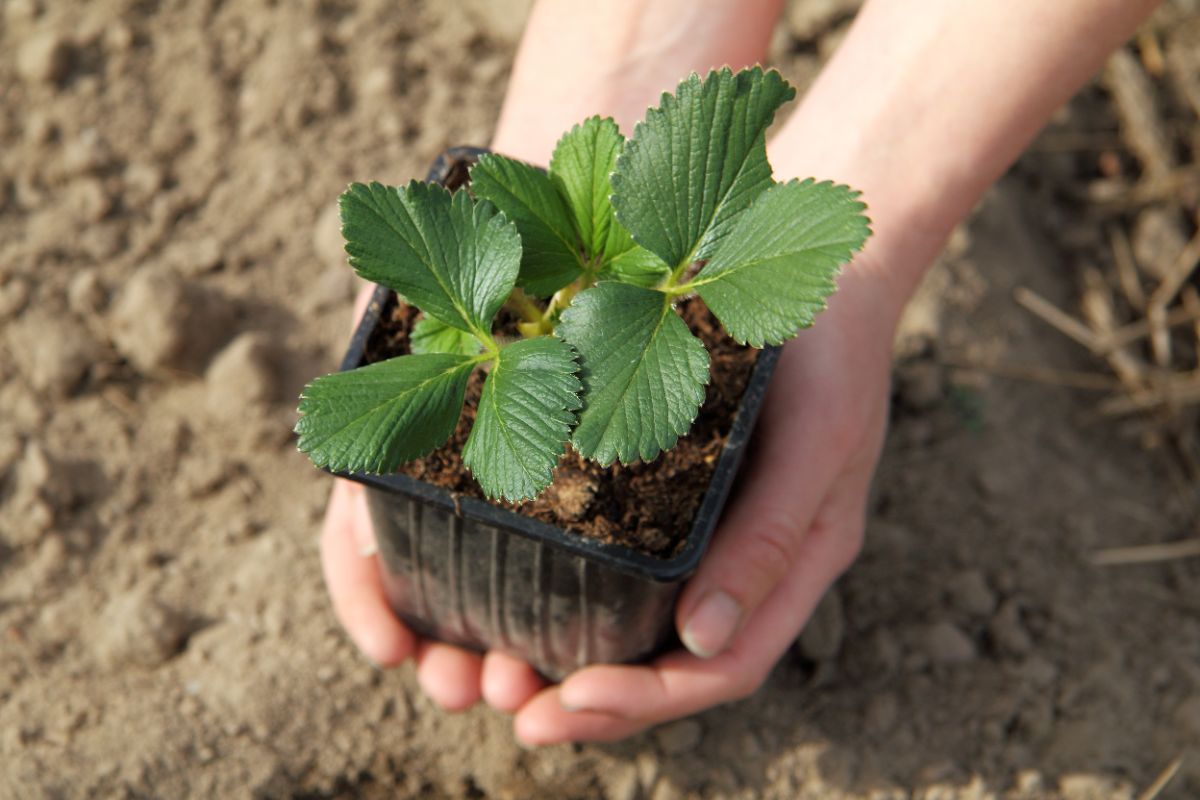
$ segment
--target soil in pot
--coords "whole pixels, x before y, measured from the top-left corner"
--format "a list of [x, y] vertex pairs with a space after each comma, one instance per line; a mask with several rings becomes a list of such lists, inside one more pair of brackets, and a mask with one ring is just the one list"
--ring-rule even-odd
[[[669, 558], [681, 549], [712, 476], [759, 350], [734, 343], [702, 303], [690, 297], [679, 304], [681, 316], [710, 352], [711, 374], [704, 404], [689, 434], [653, 461], [605, 467], [583, 459], [569, 447], [558, 464], [551, 487], [535, 500], [517, 504], [502, 504], [522, 514], [590, 538], [623, 545], [656, 557]], [[457, 428], [446, 444], [425, 458], [402, 465], [399, 472], [462, 495], [483, 498], [482, 491], [461, 462], [461, 451], [470, 432], [485, 374], [477, 370], [468, 386], [465, 407]], [[367, 345], [365, 364], [409, 353], [408, 336], [418, 316], [417, 310], [397, 302], [393, 295]], [[500, 314], [498, 332], [515, 335], [515, 321]]]

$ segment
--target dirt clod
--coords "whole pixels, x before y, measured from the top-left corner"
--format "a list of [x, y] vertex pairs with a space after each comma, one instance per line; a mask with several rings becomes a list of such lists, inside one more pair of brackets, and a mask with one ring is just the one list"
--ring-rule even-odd
[[553, 485], [548, 491], [552, 493], [551, 501], [560, 509], [565, 517], [572, 520], [578, 520], [582, 518], [590, 506], [597, 487], [595, 481], [580, 470], [563, 469], [559, 472]]
[[233, 312], [227, 303], [214, 293], [171, 274], [144, 268], [125, 284], [115, 304], [111, 320], [111, 335], [117, 350], [143, 372], [154, 373], [165, 369], [198, 370], [227, 335]]
[[46, 83], [58, 83], [65, 77], [70, 67], [71, 51], [69, 42], [61, 32], [47, 29], [34, 35], [20, 47], [17, 56], [17, 69], [20, 76], [25, 80], [35, 84]]
[[268, 336], [258, 332], [250, 332], [238, 336], [214, 358], [205, 376], [210, 395], [210, 404], [217, 410], [225, 410], [235, 413], [242, 408], [272, 401], [278, 396], [278, 383], [275, 348]]
[[1023, 623], [1020, 605], [1014, 600], [1008, 600], [1002, 604], [988, 626], [988, 634], [993, 644], [999, 652], [1009, 655], [1024, 655], [1032, 650], [1033, 642]]
[[683, 719], [657, 728], [654, 733], [655, 739], [663, 753], [669, 756], [678, 756], [693, 751], [700, 745], [704, 735], [704, 729], [700, 722], [694, 719]]
[[134, 590], [113, 599], [103, 610], [93, 632], [93, 651], [98, 661], [104, 666], [115, 669], [126, 666], [156, 667], [177, 654], [188, 632], [187, 622], [181, 614], [161, 602], [146, 590]]
[[21, 278], [11, 278], [0, 285], [0, 321], [7, 320], [22, 310], [25, 306], [30, 295], [30, 287], [28, 282]]
[[63, 397], [76, 390], [99, 355], [99, 350], [93, 337], [78, 320], [68, 314], [52, 314], [40, 308], [21, 317], [9, 325], [5, 333], [6, 345], [15, 363], [35, 390], [56, 397]]
[[986, 617], [996, 609], [997, 600], [984, 575], [978, 570], [967, 570], [956, 574], [949, 579], [946, 586], [947, 595], [954, 607], [971, 616]]
[[960, 665], [974, 660], [977, 655], [975, 643], [961, 629], [949, 622], [939, 622], [926, 627], [922, 638], [925, 652], [932, 664], [939, 665]]
[[73, 277], [68, 285], [67, 293], [68, 305], [74, 313], [85, 319], [94, 319], [101, 312], [108, 302], [108, 293], [100, 278], [97, 270], [91, 269], [82, 271]]

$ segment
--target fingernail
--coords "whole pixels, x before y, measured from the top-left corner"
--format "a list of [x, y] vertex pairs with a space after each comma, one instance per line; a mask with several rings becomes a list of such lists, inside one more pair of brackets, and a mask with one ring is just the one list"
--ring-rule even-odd
[[712, 658], [726, 649], [739, 627], [742, 615], [742, 610], [738, 603], [728, 594], [720, 590], [713, 590], [703, 597], [688, 619], [681, 634], [682, 642], [690, 652], [701, 658]]
[[563, 683], [559, 691], [559, 699], [560, 707], [565, 711], [572, 714], [582, 712], [606, 714], [623, 718], [624, 714], [621, 711], [611, 706], [608, 701], [603, 701], [599, 704], [594, 702], [596, 698], [592, 696], [593, 692], [574, 690], [572, 683]]
[[570, 683], [564, 683], [559, 690], [559, 699], [560, 707], [565, 711], [571, 713], [576, 713], [580, 711], [588, 710], [585, 703], [580, 702], [578, 698], [572, 697], [579, 692], [572, 692]]
[[361, 557], [366, 558], [376, 555], [377, 549], [375, 542], [373, 540], [359, 546], [359, 552]]

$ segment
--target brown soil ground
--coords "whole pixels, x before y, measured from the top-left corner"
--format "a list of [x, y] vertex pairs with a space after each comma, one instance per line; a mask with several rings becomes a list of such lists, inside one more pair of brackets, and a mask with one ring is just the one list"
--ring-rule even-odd
[[[1150, 289], [1194, 233], [1200, 22], [1192, 2], [1168, 3], [1135, 45], [1063, 113], [953, 239], [909, 316], [898, 349], [894, 421], [875, 491], [864, 556], [833, 591], [797, 647], [756, 696], [612, 745], [520, 749], [505, 717], [482, 707], [453, 717], [434, 709], [418, 690], [410, 668], [381, 674], [359, 658], [336, 624], [322, 586], [315, 540], [329, 482], [293, 450], [294, 399], [305, 380], [335, 366], [346, 342], [354, 284], [341, 256], [333, 200], [349, 180], [417, 177], [445, 145], [488, 141], [524, 10], [524, 3], [316, 2], [8, 1], [0, 5], [0, 725], [0, 797], [905, 798], [1133, 798], [1178, 756], [1184, 764], [1160, 797], [1200, 797], [1200, 560], [1181, 556], [1147, 564], [1093, 565], [1097, 550], [1196, 537], [1195, 417], [1097, 417], [1099, 392], [1046, 383], [1037, 368], [1107, 373], [1107, 366], [1013, 302], [1013, 289], [1025, 287], [1075, 314], [1089, 266], [1114, 275], [1113, 231], [1126, 231]], [[773, 47], [773, 62], [803, 86], [839, 39], [855, 3], [813, 0], [792, 7]], [[1194, 368], [1194, 334], [1184, 326], [1174, 338], [1174, 364]], [[1149, 129], [1127, 120], [1139, 85], [1151, 104]]]

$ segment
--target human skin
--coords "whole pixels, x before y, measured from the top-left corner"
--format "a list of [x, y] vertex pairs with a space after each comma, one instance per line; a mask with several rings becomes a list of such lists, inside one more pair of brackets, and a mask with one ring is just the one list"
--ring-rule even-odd
[[[645, 666], [590, 666], [549, 687], [525, 663], [495, 651], [482, 657], [448, 645], [420, 640], [398, 622], [383, 599], [365, 505], [359, 487], [339, 480], [328, 507], [321, 546], [324, 570], [337, 616], [368, 659], [387, 667], [415, 656], [419, 683], [430, 697], [448, 710], [464, 709], [481, 699], [513, 715], [516, 735], [527, 744], [623, 738], [643, 728], [748, 695], [758, 688], [807, 620], [822, 595], [858, 554], [864, 532], [866, 499], [886, 427], [891, 344], [904, 305], [949, 233], [1046, 121], [1157, 4], [1146, 0], [921, 0], [868, 0], [837, 52], [767, 148], [777, 180], [812, 176], [848, 184], [864, 192], [875, 234], [839, 280], [839, 289], [815, 326], [785, 346], [760, 418], [758, 443], [741, 490], [727, 509], [709, 551], [679, 598], [675, 620], [686, 647]], [[567, 0], [540, 0], [530, 16], [492, 146], [498, 152], [545, 165], [561, 132], [592, 114], [613, 116], [627, 136], [646, 109], [688, 73], [727, 64], [736, 68], [763, 61], [781, 1], [618, 0], [589, 7]]]

